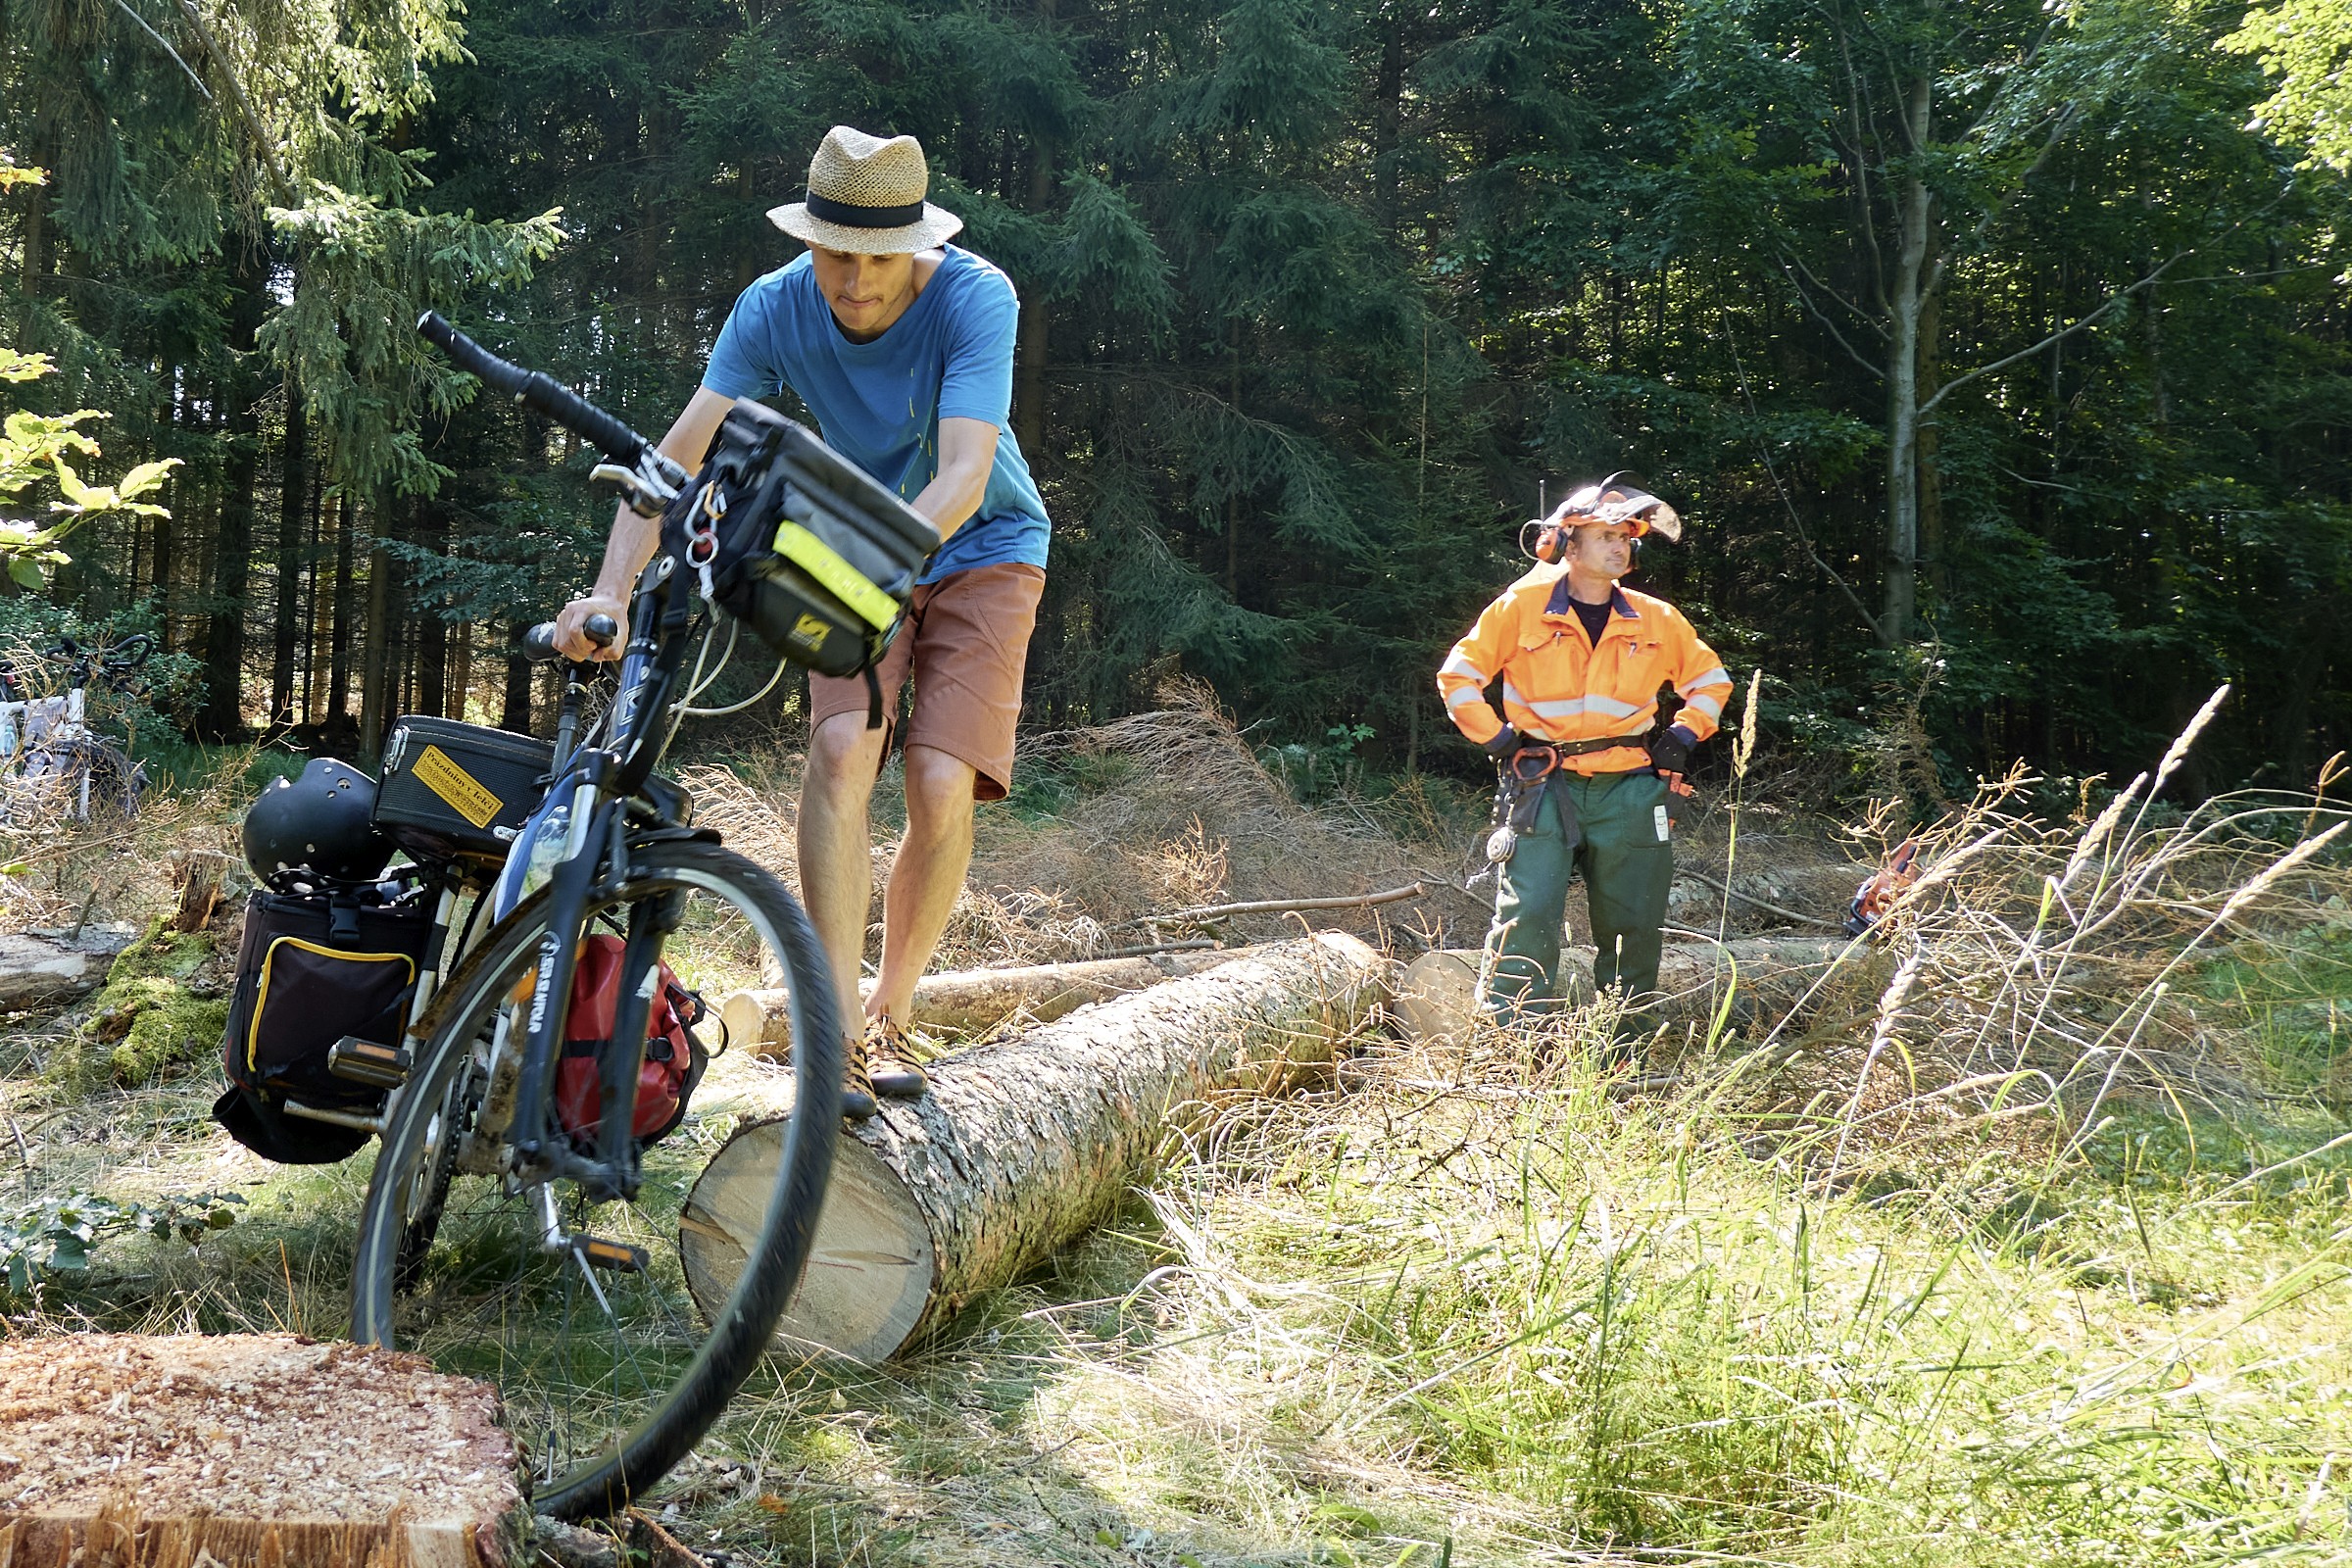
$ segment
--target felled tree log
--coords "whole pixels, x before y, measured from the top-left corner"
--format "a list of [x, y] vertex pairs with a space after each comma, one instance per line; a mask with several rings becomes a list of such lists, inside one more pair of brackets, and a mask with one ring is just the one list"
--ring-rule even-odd
[[[1733, 1002], [1733, 1022], [1742, 1024], [1793, 1005], [1848, 945], [1841, 941], [1808, 938], [1748, 938], [1724, 943], [1673, 942], [1662, 951], [1656, 1015], [1663, 1021], [1707, 1023], [1730, 991]], [[1456, 1038], [1473, 1023], [1479, 997], [1479, 950], [1441, 950], [1417, 957], [1398, 978], [1395, 1009], [1405, 1036], [1418, 1041]], [[1561, 965], [1561, 995], [1567, 1006], [1588, 1005], [1594, 998], [1590, 952], [1564, 951]]]
[[[1390, 962], [1352, 935], [1325, 933], [1264, 947], [1206, 972], [1075, 1011], [999, 1045], [975, 1048], [930, 1063], [931, 1092], [918, 1102], [891, 1102], [842, 1142], [808, 1271], [779, 1332], [784, 1341], [809, 1343], [875, 1363], [941, 1324], [975, 1294], [1012, 1281], [1088, 1228], [1153, 1168], [1171, 1134], [1193, 1123], [1222, 1098], [1279, 1093], [1332, 1062], [1344, 1040], [1367, 1023], [1386, 995]], [[688, 1283], [707, 1311], [730, 1289], [774, 1181], [791, 1083], [787, 1074], [763, 1074], [743, 1106], [749, 1118], [717, 1152], [689, 1195], [681, 1218], [681, 1252]]]
[[111, 960], [128, 945], [133, 934], [126, 930], [89, 930], [74, 941], [28, 933], [0, 933], [0, 1013], [61, 1006], [95, 989], [105, 979]]
[[[912, 1024], [962, 1033], [980, 1032], [1024, 1011], [1036, 1022], [1052, 1021], [1083, 1006], [1215, 967], [1252, 949], [1170, 953], [1142, 956], [1043, 965], [943, 972], [925, 976], [915, 985]], [[750, 989], [730, 995], [720, 1009], [729, 1039], [762, 1055], [789, 1043], [788, 992], [781, 989]], [[860, 989], [869, 996], [874, 982], [866, 981]]]
[[198, 1568], [207, 1562], [235, 1568], [516, 1568], [528, 1514], [517, 1486], [514, 1443], [498, 1425], [498, 1396], [487, 1385], [435, 1373], [422, 1357], [288, 1336], [73, 1336], [0, 1341], [0, 1563], [10, 1568]]

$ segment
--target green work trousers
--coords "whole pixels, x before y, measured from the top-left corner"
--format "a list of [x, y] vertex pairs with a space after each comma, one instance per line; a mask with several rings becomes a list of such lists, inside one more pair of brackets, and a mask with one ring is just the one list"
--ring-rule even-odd
[[[1564, 769], [1547, 779], [1534, 831], [1519, 833], [1513, 855], [1499, 866], [1495, 915], [1485, 945], [1485, 1008], [1503, 1021], [1559, 1006], [1559, 970], [1567, 892], [1572, 872], [1581, 871], [1587, 884], [1591, 921], [1596, 944], [1593, 973], [1595, 988], [1618, 988], [1630, 1005], [1616, 1030], [1620, 1040], [1646, 1035], [1653, 1021], [1630, 1004], [1655, 991], [1672, 865], [1669, 793], [1663, 781], [1647, 770], [1584, 777]], [[1563, 845], [1561, 801], [1574, 803], [1582, 839], [1573, 849]]]

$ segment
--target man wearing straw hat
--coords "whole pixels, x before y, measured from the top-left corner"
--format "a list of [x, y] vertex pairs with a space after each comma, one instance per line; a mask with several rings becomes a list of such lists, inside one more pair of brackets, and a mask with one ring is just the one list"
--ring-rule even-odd
[[[878, 670], [887, 711], [911, 674], [915, 697], [904, 739], [907, 826], [886, 885], [883, 955], [877, 988], [861, 1008], [858, 986], [871, 888], [867, 804], [893, 730], [867, 728], [868, 695], [863, 679], [810, 676], [810, 749], [798, 826], [801, 887], [834, 970], [846, 1018], [865, 1020], [850, 1042], [845, 1106], [854, 1117], [873, 1114], [874, 1095], [920, 1096], [926, 1084], [904, 1045], [914, 984], [931, 960], [969, 864], [975, 801], [1004, 799], [1008, 789], [1026, 652], [1045, 581], [1048, 514], [1008, 422], [1018, 304], [1008, 278], [980, 256], [947, 243], [962, 220], [925, 200], [929, 174], [920, 143], [835, 125], [814, 153], [805, 199], [771, 209], [768, 219], [808, 250], [747, 288], [721, 330], [699, 389], [661, 445], [689, 469], [699, 465], [732, 401], [793, 390], [811, 413], [825, 440], [937, 524], [945, 542], [919, 578], [903, 629]], [[596, 655], [579, 628], [591, 613], [623, 614], [633, 581], [658, 543], [658, 522], [619, 507], [595, 590], [568, 605], [558, 620], [558, 647], [575, 659]]]

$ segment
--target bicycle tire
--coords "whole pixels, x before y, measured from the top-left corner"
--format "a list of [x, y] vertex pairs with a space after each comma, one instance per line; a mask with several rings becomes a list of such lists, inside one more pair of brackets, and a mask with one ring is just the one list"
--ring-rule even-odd
[[[496, 1380], [527, 1455], [545, 1442], [549, 1472], [532, 1488], [535, 1510], [565, 1520], [614, 1512], [640, 1496], [706, 1435], [757, 1365], [807, 1264], [839, 1132], [842, 1034], [828, 971], [808, 917], [774, 875], [715, 844], [666, 840], [631, 849], [627, 877], [592, 907], [592, 916], [681, 890], [713, 898], [743, 917], [791, 995], [796, 1102], [764, 1225], [734, 1290], [704, 1328], [675, 1265], [675, 1234], [643, 1274], [607, 1274], [570, 1255], [549, 1256], [529, 1234], [538, 1184], [512, 1192], [501, 1177], [460, 1174], [473, 1200], [459, 1204], [443, 1175], [463, 1136], [446, 1109], [480, 1060], [476, 1043], [496, 1037], [502, 1008], [520, 1012], [516, 979], [529, 975], [547, 931], [547, 895], [538, 893], [488, 932], [437, 997], [418, 1065], [397, 1099], [365, 1200], [352, 1287], [353, 1338], [363, 1343], [421, 1351], [445, 1369]], [[633, 1224], [652, 1243], [658, 1145], [648, 1152], [647, 1185], [634, 1205], [602, 1204], [597, 1228]], [[581, 1339], [587, 1373], [573, 1356], [569, 1325], [584, 1283], [604, 1314]], [[536, 1312], [560, 1279], [561, 1325], [545, 1328]], [[612, 1411], [574, 1423], [574, 1402], [608, 1397]], [[503, 1258], [498, 1248], [511, 1239], [530, 1244]]]

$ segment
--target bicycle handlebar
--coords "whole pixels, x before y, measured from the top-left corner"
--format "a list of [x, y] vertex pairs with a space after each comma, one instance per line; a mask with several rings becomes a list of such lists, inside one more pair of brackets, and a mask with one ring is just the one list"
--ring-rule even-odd
[[556, 423], [574, 432], [620, 465], [635, 468], [652, 444], [616, 417], [592, 405], [543, 373], [527, 370], [491, 353], [453, 326], [439, 313], [428, 311], [418, 318], [416, 331], [441, 348], [464, 368]]
[[[552, 621], [532, 625], [521, 638], [521, 652], [526, 660], [536, 662], [550, 662], [559, 656], [555, 644], [556, 624]], [[610, 647], [619, 634], [619, 626], [612, 616], [600, 613], [587, 617], [582, 626], [582, 632], [590, 642], [601, 648]]]

